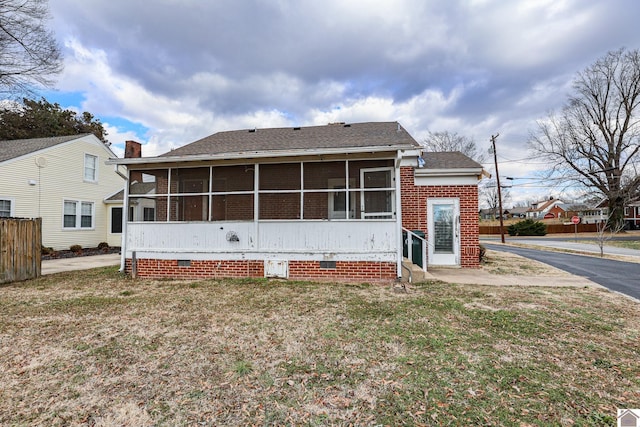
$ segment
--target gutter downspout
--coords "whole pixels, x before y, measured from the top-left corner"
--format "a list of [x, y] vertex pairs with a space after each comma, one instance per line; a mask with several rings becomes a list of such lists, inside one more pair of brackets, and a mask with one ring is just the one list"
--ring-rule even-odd
[[114, 165], [114, 169], [116, 174], [117, 174], [125, 180], [124, 192], [123, 197], [122, 229], [121, 244], [121, 254], [120, 267], [119, 272], [125, 272], [126, 248], [126, 243], [128, 216], [128, 209], [129, 187], [128, 168], [127, 171], [127, 175], [121, 173], [118, 169], [118, 165]]

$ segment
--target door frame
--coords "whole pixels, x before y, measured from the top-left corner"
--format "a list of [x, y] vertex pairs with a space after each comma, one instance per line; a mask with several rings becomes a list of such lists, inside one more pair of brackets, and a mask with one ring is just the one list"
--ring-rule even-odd
[[[428, 244], [427, 259], [429, 265], [456, 266], [460, 266], [460, 248], [461, 244], [460, 235], [460, 198], [427, 198], [427, 218], [428, 236], [427, 240]], [[453, 205], [453, 212], [454, 214], [452, 231], [453, 235], [453, 253], [435, 253], [435, 233], [433, 213], [434, 213], [434, 205]]]

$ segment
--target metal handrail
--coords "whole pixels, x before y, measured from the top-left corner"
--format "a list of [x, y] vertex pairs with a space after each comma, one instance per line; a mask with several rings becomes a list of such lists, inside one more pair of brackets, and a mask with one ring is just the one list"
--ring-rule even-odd
[[407, 253], [409, 261], [413, 263], [412, 254], [412, 245], [409, 245], [409, 241], [412, 242], [414, 237], [415, 238], [419, 239], [421, 244], [422, 256], [423, 261], [422, 270], [426, 272], [427, 270], [427, 239], [421, 237], [406, 228], [402, 227], [402, 230], [407, 233], [407, 239], [406, 243], [408, 248]]

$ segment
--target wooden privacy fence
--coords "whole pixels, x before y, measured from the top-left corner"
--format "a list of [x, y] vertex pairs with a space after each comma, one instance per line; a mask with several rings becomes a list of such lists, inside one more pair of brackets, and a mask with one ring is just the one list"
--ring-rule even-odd
[[32, 219], [10, 218], [0, 218], [0, 283], [6, 283], [16, 281], [20, 281], [39, 277], [41, 273], [41, 218]]
[[[566, 233], [574, 233], [575, 229], [573, 224], [569, 225], [560, 224], [554, 223], [556, 224], [547, 224], [547, 234]], [[492, 225], [493, 226], [482, 226], [482, 224], [479, 228], [479, 234], [483, 235], [500, 234], [500, 227]], [[577, 229], [577, 233], [586, 232], [594, 232], [598, 231], [596, 224], [578, 224]], [[507, 230], [508, 226], [505, 224], [504, 229], [505, 236], [508, 234]]]

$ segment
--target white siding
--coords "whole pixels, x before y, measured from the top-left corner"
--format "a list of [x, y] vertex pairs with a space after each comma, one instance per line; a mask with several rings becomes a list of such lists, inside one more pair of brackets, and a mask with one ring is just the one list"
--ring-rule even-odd
[[[128, 236], [126, 252], [128, 258], [135, 250], [138, 258], [193, 259], [258, 259], [332, 260], [339, 261], [356, 260], [397, 262], [397, 227], [395, 221], [370, 221], [297, 221], [249, 222], [173, 223], [128, 223]], [[238, 237], [238, 241], [228, 241], [227, 236], [233, 233]]]
[[[112, 166], [107, 166], [103, 163], [112, 155], [96, 137], [91, 135], [80, 138], [19, 158], [6, 161], [0, 165], [0, 197], [9, 196], [15, 200], [14, 215], [18, 217], [42, 217], [43, 245], [59, 249], [68, 249], [70, 245], [78, 244], [84, 247], [95, 247], [99, 243], [107, 240], [108, 226], [109, 228], [107, 207], [104, 203], [104, 198], [123, 188], [124, 180], [115, 173]], [[62, 221], [63, 203], [64, 199], [94, 202], [94, 229], [82, 230], [64, 230]], [[84, 182], [84, 159], [85, 153], [98, 156], [98, 182]], [[40, 168], [35, 164], [38, 157], [46, 160], [46, 166]], [[28, 181], [35, 181], [35, 185], [30, 185]]]

